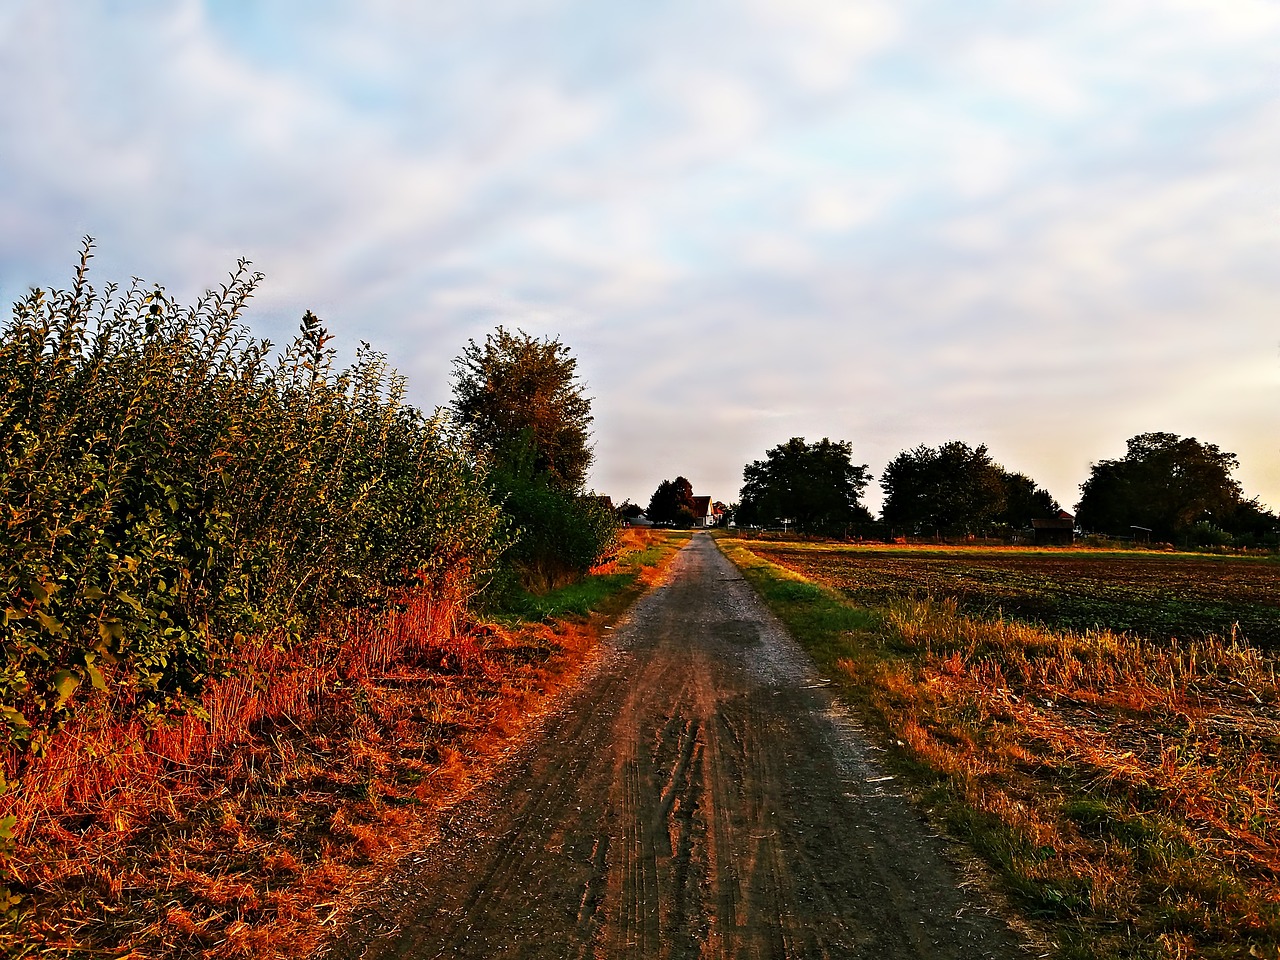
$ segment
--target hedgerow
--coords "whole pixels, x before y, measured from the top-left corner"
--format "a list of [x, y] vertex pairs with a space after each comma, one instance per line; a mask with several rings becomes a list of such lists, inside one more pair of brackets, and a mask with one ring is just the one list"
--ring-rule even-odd
[[507, 540], [506, 520], [488, 493], [488, 481], [445, 422], [404, 404], [404, 380], [366, 343], [348, 369], [336, 370], [328, 332], [309, 311], [295, 340], [280, 353], [253, 335], [240, 318], [262, 277], [241, 261], [226, 283], [183, 308], [159, 286], [93, 287], [87, 280], [93, 242], [87, 238], [70, 290], [33, 291], [17, 304], [0, 338], [0, 579], [6, 598], [0, 630], [0, 771], [12, 781], [88, 701], [108, 699], [119, 723], [205, 709], [201, 691], [243, 666], [243, 650], [266, 639], [282, 657], [305, 640], [314, 653], [320, 625], [361, 612], [404, 608], [410, 596], [462, 607], [486, 575]]

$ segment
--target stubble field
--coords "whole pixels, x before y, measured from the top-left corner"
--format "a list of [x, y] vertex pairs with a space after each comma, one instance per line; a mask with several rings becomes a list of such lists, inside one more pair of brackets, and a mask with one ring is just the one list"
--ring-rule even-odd
[[1157, 639], [1196, 639], [1212, 634], [1230, 636], [1233, 630], [1257, 646], [1280, 650], [1280, 562], [1266, 557], [1223, 557], [1189, 554], [964, 548], [852, 548], [818, 544], [778, 544], [752, 546], [760, 556], [834, 587], [859, 604], [876, 606], [896, 597], [954, 598], [963, 612], [982, 617], [1005, 616], [1076, 631], [1107, 629]]
[[1280, 684], [1280, 564], [1273, 559], [1060, 550], [893, 548], [724, 538], [720, 543], [853, 702], [862, 703], [915, 784], [917, 799], [988, 861], [1029, 923], [1040, 926], [1046, 957], [1090, 958], [1280, 957]]

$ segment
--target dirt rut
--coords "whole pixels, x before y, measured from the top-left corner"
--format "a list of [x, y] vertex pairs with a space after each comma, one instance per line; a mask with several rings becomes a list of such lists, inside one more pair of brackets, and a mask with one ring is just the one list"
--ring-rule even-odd
[[707, 535], [697, 535], [677, 557], [668, 582], [644, 598], [612, 635], [599, 662], [495, 778], [444, 816], [437, 843], [407, 860], [331, 950], [335, 958], [843, 958], [1009, 958], [1025, 956], [1004, 924], [960, 884], [937, 839], [898, 794], [855, 723], [836, 705], [813, 666]]

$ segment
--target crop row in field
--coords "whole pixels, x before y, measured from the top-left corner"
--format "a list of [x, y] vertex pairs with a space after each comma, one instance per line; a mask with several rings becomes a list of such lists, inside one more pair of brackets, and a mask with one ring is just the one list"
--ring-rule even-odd
[[1266, 558], [1214, 557], [1200, 555], [1120, 552], [1038, 551], [975, 548], [894, 550], [821, 544], [752, 542], [749, 547], [758, 555], [836, 589], [858, 603], [876, 607], [895, 597], [954, 599], [964, 612], [981, 617], [1004, 616], [1077, 631], [1101, 628], [1159, 639], [1239, 634], [1261, 647], [1280, 648], [1280, 563]]

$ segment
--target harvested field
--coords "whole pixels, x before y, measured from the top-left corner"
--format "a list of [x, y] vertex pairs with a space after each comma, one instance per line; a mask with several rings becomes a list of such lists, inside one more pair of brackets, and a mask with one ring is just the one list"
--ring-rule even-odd
[[1211, 634], [1230, 636], [1234, 628], [1253, 644], [1280, 650], [1280, 562], [1267, 558], [1148, 553], [993, 548], [905, 549], [751, 542], [750, 547], [758, 555], [836, 589], [857, 603], [875, 607], [894, 597], [954, 599], [964, 613], [984, 617], [1003, 616], [1078, 631], [1100, 628], [1158, 639], [1202, 637]]
[[[1066, 959], [1280, 957], [1280, 689], [1276, 677], [1277, 565], [1265, 560], [1008, 550], [899, 550], [725, 539], [720, 542], [818, 661], [895, 745], [921, 799], [948, 828], [980, 849], [1031, 922], [1043, 924], [1045, 955]], [[1269, 641], [1271, 649], [1230, 634], [1233, 621]], [[1071, 616], [1094, 610], [1090, 629], [1070, 629]], [[1226, 610], [1226, 635], [1211, 635]], [[1144, 623], [1142, 632], [1105, 628]]]

